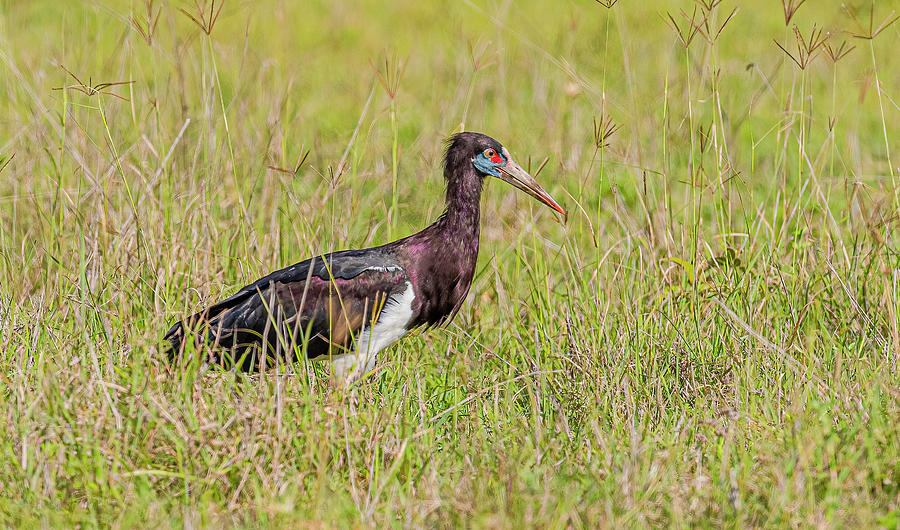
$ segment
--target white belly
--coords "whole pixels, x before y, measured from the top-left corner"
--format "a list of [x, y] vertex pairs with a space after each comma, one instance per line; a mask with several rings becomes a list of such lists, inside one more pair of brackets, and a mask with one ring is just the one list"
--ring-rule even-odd
[[388, 299], [381, 311], [380, 317], [372, 328], [362, 328], [357, 338], [354, 352], [336, 357], [332, 359], [333, 377], [348, 385], [376, 367], [377, 355], [380, 351], [398, 340], [407, 332], [409, 323], [412, 317], [412, 304], [415, 296], [411, 283], [407, 282], [405, 291]]

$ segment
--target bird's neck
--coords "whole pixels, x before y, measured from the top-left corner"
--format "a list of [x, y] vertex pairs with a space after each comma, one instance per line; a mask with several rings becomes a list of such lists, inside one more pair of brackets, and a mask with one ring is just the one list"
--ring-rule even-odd
[[482, 189], [482, 178], [474, 174], [466, 174], [461, 177], [449, 180], [446, 195], [446, 209], [438, 224], [447, 241], [451, 241], [471, 247], [467, 250], [473, 251], [477, 254], [479, 232], [480, 228], [480, 201]]
[[[409, 261], [408, 267], [420, 301], [413, 324], [435, 324], [453, 316], [459, 309], [468, 292], [473, 280], [477, 259], [479, 243], [480, 200], [482, 179], [478, 174], [467, 175], [463, 174], [448, 178], [445, 212], [433, 225], [401, 242], [402, 251]], [[454, 178], [467, 176], [471, 178]]]

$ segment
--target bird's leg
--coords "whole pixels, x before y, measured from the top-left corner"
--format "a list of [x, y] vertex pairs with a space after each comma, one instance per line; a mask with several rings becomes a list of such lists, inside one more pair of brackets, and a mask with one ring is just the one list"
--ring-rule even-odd
[[345, 354], [343, 355], [334, 357], [331, 362], [332, 366], [332, 383], [336, 386], [348, 387], [353, 381], [353, 375], [355, 364], [352, 354]]
[[360, 401], [359, 394], [359, 387], [352, 387], [350, 390], [350, 394], [347, 403], [351, 414], [355, 416], [357, 412]]
[[332, 358], [332, 376], [336, 385], [347, 387], [361, 378], [376, 367], [377, 363], [377, 352], [363, 352], [357, 351]]

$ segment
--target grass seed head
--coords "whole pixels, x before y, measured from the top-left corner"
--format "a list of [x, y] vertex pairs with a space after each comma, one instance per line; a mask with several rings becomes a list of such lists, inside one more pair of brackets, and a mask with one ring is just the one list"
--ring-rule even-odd
[[195, 5], [196, 13], [192, 13], [183, 8], [178, 9], [192, 21], [208, 36], [210, 36], [215, 26], [226, 0], [222, 0], [216, 8], [216, 0], [210, 0], [208, 10], [199, 0], [195, 0]]

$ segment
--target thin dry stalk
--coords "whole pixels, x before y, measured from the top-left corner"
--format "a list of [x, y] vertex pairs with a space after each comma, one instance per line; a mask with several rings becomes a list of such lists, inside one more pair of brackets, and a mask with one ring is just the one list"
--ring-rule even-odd
[[[469, 57], [472, 63], [473, 72], [476, 73], [498, 63], [498, 58], [499, 52], [493, 45], [493, 41], [487, 40], [474, 45], [469, 41], [468, 46]], [[490, 49], [494, 49], [493, 53], [489, 54], [486, 52]]]
[[723, 0], [695, 0], [696, 3], [701, 6], [704, 11], [708, 13], [710, 12], [721, 4]]
[[894, 16], [896, 10], [892, 10], [877, 27], [874, 24], [874, 14], [875, 2], [872, 2], [869, 12], [869, 18], [868, 25], [864, 26], [857, 18], [854, 12], [846, 4], [842, 5], [845, 11], [858, 28], [858, 32], [849, 32], [852, 37], [865, 40], [872, 40], [876, 37], [883, 31], [900, 19], [900, 15]]
[[383, 70], [376, 66], [373, 61], [369, 61], [372, 68], [382, 86], [391, 100], [395, 99], [399, 90], [400, 82], [408, 62], [400, 59], [398, 55], [394, 54], [386, 53], [384, 60], [384, 66]]
[[183, 8], [178, 8], [182, 13], [193, 21], [207, 36], [211, 35], [226, 0], [222, 0], [216, 10], [216, 0], [210, 0], [208, 13], [199, 0], [195, 0], [195, 5], [197, 12], [195, 16]]
[[726, 27], [739, 11], [739, 8], [733, 8], [722, 24], [719, 25], [718, 28], [710, 23], [710, 17], [708, 16], [713, 7], [717, 6], [722, 0], [711, 2], [712, 7], [707, 8], [703, 2], [699, 2], [705, 10], [706, 15], [696, 28], [697, 30], [709, 44], [713, 44], [719, 37]]
[[98, 94], [112, 96], [124, 101], [129, 101], [128, 99], [105, 89], [116, 86], [129, 85], [136, 81], [108, 82], [104, 83], [92, 84], [90, 77], [88, 83], [83, 82], [63, 65], [59, 65], [64, 71], [76, 81], [76, 84], [67, 86], [51, 88], [58, 91], [67, 90], [74, 90], [82, 93], [90, 97]]
[[711, 122], [705, 129], [702, 123], [698, 128], [698, 138], [700, 153], [706, 153], [711, 145], [714, 133], [714, 126]]
[[300, 170], [306, 161], [310, 153], [310, 149], [304, 149], [304, 145], [301, 145], [300, 150], [300, 154], [296, 163], [294, 169], [287, 169], [279, 167], [272, 165], [267, 166], [268, 169], [281, 173], [288, 174], [294, 176], [298, 175]]
[[4, 160], [3, 157], [0, 157], [0, 173], [4, 172], [3, 171], [10, 163], [15, 157], [15, 153], [14, 153]]
[[783, 11], [784, 13], [785, 26], [789, 25], [792, 19], [796, 13], [799, 8], [804, 4], [806, 0], [782, 0]]
[[855, 49], [855, 45], [848, 45], [849, 43], [843, 40], [840, 45], [836, 47], [832, 46], [828, 41], [823, 44], [823, 50], [832, 63], [836, 63], [846, 56]]
[[539, 165], [536, 170], [532, 171], [531, 166], [531, 157], [528, 158], [527, 168], [527, 172], [535, 178], [539, 176], [541, 172], [550, 160], [550, 157], [546, 156]]
[[598, 120], [595, 116], [593, 119], [593, 136], [595, 148], [599, 150], [603, 148], [609, 147], [609, 138], [618, 131], [622, 127], [619, 125], [614, 123], [610, 117], [602, 114]]
[[701, 9], [695, 6], [690, 18], [684, 10], [680, 10], [680, 14], [687, 22], [686, 26], [682, 27], [678, 24], [672, 14], [667, 12], [668, 19], [666, 23], [676, 34], [677, 38], [684, 48], [688, 48], [693, 40], [699, 32], [699, 27], [704, 24], [707, 14]]
[[390, 115], [392, 135], [392, 193], [390, 230], [394, 230], [395, 222], [395, 214], [397, 210], [399, 199], [398, 180], [399, 158], [399, 132], [397, 119], [396, 98], [399, 91], [400, 82], [408, 62], [400, 59], [398, 55], [386, 53], [384, 60], [384, 71], [379, 70], [370, 59], [370, 63], [380, 83], [385, 90], [390, 100]]
[[814, 59], [821, 51], [823, 46], [828, 39], [828, 35], [814, 24], [808, 38], [803, 37], [796, 24], [793, 28], [797, 49], [797, 55], [795, 56], [776, 40], [772, 40], [801, 70], [805, 70]]
[[138, 32], [148, 45], [151, 45], [159, 20], [161, 12], [161, 8], [156, 11], [154, 16], [154, 6], [155, 0], [145, 0], [146, 13], [143, 21], [139, 20], [136, 16], [132, 15], [130, 21], [134, 29]]

